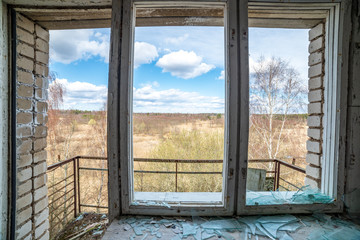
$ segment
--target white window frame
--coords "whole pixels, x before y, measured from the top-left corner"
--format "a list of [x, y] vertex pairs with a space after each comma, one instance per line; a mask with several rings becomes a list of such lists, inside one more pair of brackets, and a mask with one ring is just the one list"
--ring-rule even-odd
[[[131, 91], [132, 70], [130, 62], [132, 55], [133, 31], [134, 25], [133, 6], [134, 0], [113, 0], [109, 81], [108, 112], [109, 203], [109, 215], [110, 219], [123, 214], [170, 215], [234, 215], [288, 213], [306, 213], [315, 211], [328, 212], [341, 212], [343, 208], [341, 197], [344, 191], [344, 176], [346, 120], [346, 114], [340, 114], [339, 109], [345, 109], [346, 103], [346, 81], [341, 79], [346, 79], [347, 59], [341, 58], [342, 52], [346, 52], [347, 46], [343, 44], [350, 35], [343, 36], [342, 29], [350, 19], [345, 17], [351, 7], [348, 0], [321, 0], [314, 4], [312, 0], [295, 0], [288, 3], [278, 0], [219, 0], [226, 3], [225, 29], [226, 33], [226, 75], [227, 89], [226, 109], [228, 116], [228, 156], [224, 164], [224, 172], [223, 179], [227, 181], [226, 187], [223, 191], [224, 195], [224, 206], [216, 206], [197, 205], [189, 206], [175, 206], [170, 209], [164, 207], [152, 206], [131, 205], [131, 180], [130, 167], [131, 139]], [[332, 164], [330, 168], [323, 168], [322, 181], [330, 180], [331, 184], [326, 187], [325, 193], [335, 197], [336, 201], [330, 204], [294, 204], [246, 206], [246, 185], [249, 121], [249, 74], [248, 51], [248, 7], [281, 7], [285, 9], [320, 9], [329, 11], [327, 22], [326, 37], [336, 41], [326, 43], [326, 55], [327, 69], [333, 69], [332, 74], [326, 73], [325, 85], [334, 87], [330, 90], [326, 90], [326, 99], [331, 102], [325, 106], [326, 111], [324, 119], [325, 128], [324, 137], [331, 135], [332, 140], [325, 143], [324, 152], [325, 165]], [[154, 1], [136, 0], [137, 3], [166, 4], [177, 2], [189, 4], [198, 3], [220, 2], [218, 0], [176, 1], [169, 1], [160, 0]]]

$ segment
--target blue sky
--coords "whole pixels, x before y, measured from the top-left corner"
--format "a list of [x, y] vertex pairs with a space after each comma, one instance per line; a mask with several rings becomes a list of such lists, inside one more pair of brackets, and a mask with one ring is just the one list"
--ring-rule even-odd
[[[224, 112], [225, 83], [222, 73], [224, 66], [224, 29], [220, 27], [143, 27], [135, 29], [134, 90], [134, 112], [188, 112], [192, 113], [207, 112]], [[66, 88], [66, 93], [63, 106], [64, 109], [97, 110], [102, 108], [106, 100], [107, 91], [110, 31], [109, 29], [84, 29], [75, 30], [50, 31], [50, 71], [55, 72], [58, 79]], [[300, 73], [305, 85], [307, 81], [308, 37], [308, 30], [267, 29], [261, 28], [251, 28], [249, 35], [249, 54], [250, 70], [260, 56], [267, 58], [274, 56], [287, 60]]]

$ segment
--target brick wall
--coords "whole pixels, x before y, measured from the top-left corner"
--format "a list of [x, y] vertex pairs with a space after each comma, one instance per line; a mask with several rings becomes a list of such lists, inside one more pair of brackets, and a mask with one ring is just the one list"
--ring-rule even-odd
[[312, 187], [320, 188], [321, 184], [321, 167], [323, 127], [323, 120], [324, 112], [323, 114], [324, 96], [324, 63], [325, 31], [324, 24], [320, 23], [309, 31], [309, 57], [308, 61], [309, 69], [308, 74], [309, 80], [308, 84], [309, 88], [308, 99], [309, 103], [308, 106], [308, 135], [309, 139], [306, 144], [307, 152], [306, 160], [308, 164], [306, 168], [306, 172], [305, 185], [309, 185]]
[[47, 199], [46, 172], [47, 167], [46, 162], [47, 155], [45, 151], [47, 131], [46, 125], [47, 117], [47, 105], [46, 101], [47, 97], [48, 75], [49, 32], [29, 19], [19, 14], [17, 16], [17, 27], [16, 31], [17, 37], [17, 102], [16, 106], [17, 130], [17, 215], [16, 219], [17, 229], [17, 239], [49, 239], [48, 227], [49, 229]]

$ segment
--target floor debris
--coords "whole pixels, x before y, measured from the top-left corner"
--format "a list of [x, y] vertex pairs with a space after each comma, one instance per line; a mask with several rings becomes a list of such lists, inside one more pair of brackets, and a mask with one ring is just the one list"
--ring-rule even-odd
[[[256, 216], [225, 218], [218, 217], [214, 218], [199, 217], [195, 216], [191, 218], [154, 217], [128, 216], [124, 216], [117, 222], [123, 227], [118, 229], [124, 229], [126, 225], [132, 228], [133, 234], [129, 234], [127, 239], [142, 240], [148, 240], [165, 239], [174, 240], [189, 239], [200, 240], [223, 239], [227, 240], [248, 239], [271, 239], [288, 240], [297, 239], [320, 240], [339, 240], [343, 239], [356, 240], [360, 239], [360, 226], [346, 220], [330, 215], [323, 214], [303, 215], [288, 215]], [[113, 238], [107, 238], [105, 233], [104, 239], [115, 239]]]

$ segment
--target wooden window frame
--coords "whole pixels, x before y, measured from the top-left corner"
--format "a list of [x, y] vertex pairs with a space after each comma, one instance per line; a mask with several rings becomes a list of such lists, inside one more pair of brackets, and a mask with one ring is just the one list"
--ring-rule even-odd
[[[130, 61], [132, 52], [131, 48], [133, 37], [132, 32], [134, 20], [132, 14], [134, 0], [113, 0], [112, 16], [108, 108], [108, 148], [109, 170], [109, 215], [110, 219], [123, 214], [170, 215], [234, 215], [288, 213], [306, 213], [315, 211], [328, 212], [343, 212], [343, 205], [341, 198], [344, 192], [344, 176], [347, 92], [347, 65], [348, 59], [342, 53], [347, 53], [348, 47], [345, 43], [350, 39], [350, 33], [349, 28], [351, 4], [348, 0], [319, 0], [317, 4], [310, 0], [297, 0], [286, 3], [280, 0], [222, 0], [226, 5], [226, 50], [227, 99], [229, 146], [227, 159], [224, 166], [224, 177], [228, 182], [225, 189], [224, 206], [219, 207], [211, 206], [175, 206], [170, 209], [157, 206], [139, 206], [131, 205], [129, 196], [131, 188], [129, 154], [131, 150], [131, 130], [129, 126], [131, 119], [131, 94], [130, 83], [132, 71]], [[248, 51], [248, 8], [261, 7], [276, 7], [304, 9], [325, 9], [329, 10], [327, 29], [327, 38], [333, 37], [335, 41], [331, 43], [327, 42], [327, 50], [326, 57], [330, 60], [326, 69], [333, 69], [331, 77], [326, 77], [326, 86], [333, 83], [336, 87], [326, 93], [332, 104], [325, 105], [332, 117], [325, 117], [325, 123], [332, 127], [323, 134], [331, 134], [334, 139], [330, 141], [333, 151], [324, 154], [333, 166], [327, 170], [323, 170], [322, 180], [327, 179], [333, 180], [326, 193], [335, 197], [336, 201], [330, 204], [294, 204], [246, 206], [246, 185], [249, 121], [249, 74]], [[186, 1], [177, 0], [176, 2], [190, 3], [195, 2], [199, 3], [220, 2], [216, 0], [208, 0]], [[175, 2], [159, 0], [155, 1], [137, 0], [138, 3], [160, 3], [167, 4]], [[300, 22], [298, 27], [296, 21], [291, 26], [295, 28], [304, 28], [304, 24]], [[334, 35], [328, 35], [332, 28]], [[260, 25], [265, 23], [257, 21]]]

